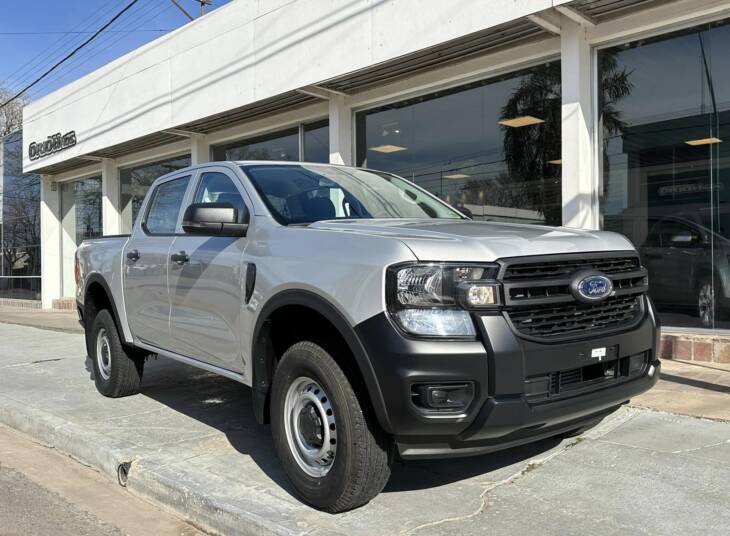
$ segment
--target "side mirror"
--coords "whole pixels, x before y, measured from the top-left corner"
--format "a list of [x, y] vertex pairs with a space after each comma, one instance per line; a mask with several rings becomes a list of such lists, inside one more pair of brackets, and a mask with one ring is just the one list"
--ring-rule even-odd
[[188, 234], [214, 236], [226, 236], [241, 237], [246, 235], [248, 228], [249, 214], [244, 204], [244, 213], [241, 219], [244, 223], [239, 223], [239, 210], [229, 203], [196, 203], [189, 205], [185, 211], [183, 221], [183, 230]]
[[676, 234], [670, 236], [669, 241], [671, 245], [682, 246], [686, 246], [695, 244], [700, 241], [699, 236], [689, 231], [683, 231]]

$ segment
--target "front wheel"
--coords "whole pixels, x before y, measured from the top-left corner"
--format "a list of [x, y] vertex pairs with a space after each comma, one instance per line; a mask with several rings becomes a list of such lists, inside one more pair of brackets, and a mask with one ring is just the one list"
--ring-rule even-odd
[[284, 353], [276, 370], [273, 386], [271, 411], [272, 431], [275, 447], [290, 480], [303, 500], [314, 507], [332, 513], [342, 512], [363, 505], [380, 493], [390, 477], [390, 442], [374, 422], [369, 422], [352, 386], [341, 368], [325, 349], [311, 342], [301, 342], [294, 345]]

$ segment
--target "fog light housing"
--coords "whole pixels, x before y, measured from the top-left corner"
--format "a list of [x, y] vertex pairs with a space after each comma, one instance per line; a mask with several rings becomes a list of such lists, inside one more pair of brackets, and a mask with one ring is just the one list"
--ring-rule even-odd
[[447, 411], [456, 412], [466, 409], [471, 403], [474, 397], [474, 385], [470, 382], [455, 384], [417, 384], [412, 387], [412, 395], [414, 403], [420, 408], [431, 411]]
[[629, 358], [629, 365], [628, 376], [635, 376], [640, 375], [643, 371], [645, 367], [647, 361], [646, 357], [646, 353], [643, 353], [634, 355]]

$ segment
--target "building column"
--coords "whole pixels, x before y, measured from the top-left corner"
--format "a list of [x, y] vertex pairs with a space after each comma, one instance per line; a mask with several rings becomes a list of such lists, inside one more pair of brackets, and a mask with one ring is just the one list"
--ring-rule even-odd
[[593, 139], [593, 116], [591, 84], [592, 70], [591, 49], [586, 37], [586, 27], [562, 15], [561, 20], [561, 62], [562, 96], [562, 221], [564, 226], [587, 229], [598, 229], [600, 225], [599, 179], [594, 160]]
[[194, 134], [190, 136], [191, 150], [191, 164], [194, 165], [207, 163], [211, 161], [211, 150], [210, 145], [207, 139], [207, 136], [199, 134]]
[[353, 165], [353, 143], [352, 114], [352, 110], [347, 104], [345, 95], [333, 94], [329, 96], [329, 137], [330, 153], [329, 162], [335, 164]]
[[41, 179], [41, 195], [40, 210], [41, 232], [41, 300], [43, 308], [51, 309], [53, 300], [61, 298], [62, 290], [62, 268], [61, 235], [62, 229], [60, 211], [60, 189], [58, 184], [53, 181], [53, 176], [43, 175]]
[[115, 160], [104, 158], [101, 164], [102, 188], [102, 222], [103, 236], [121, 234], [121, 191], [119, 170]]

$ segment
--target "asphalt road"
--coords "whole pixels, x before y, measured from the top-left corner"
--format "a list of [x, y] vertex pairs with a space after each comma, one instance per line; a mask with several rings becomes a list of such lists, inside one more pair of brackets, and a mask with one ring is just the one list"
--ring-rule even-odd
[[203, 534], [177, 518], [131, 495], [114, 482], [95, 471], [62, 454], [33, 442], [28, 438], [0, 425], [0, 536], [149, 536], [195, 536]]
[[60, 496], [37, 484], [19, 472], [0, 466], [0, 528], [0, 534], [4, 536], [32, 534], [36, 536], [55, 536], [59, 534], [73, 534], [79, 536], [114, 536], [123, 534], [118, 528], [102, 522], [91, 513], [84, 511], [69, 503]]

